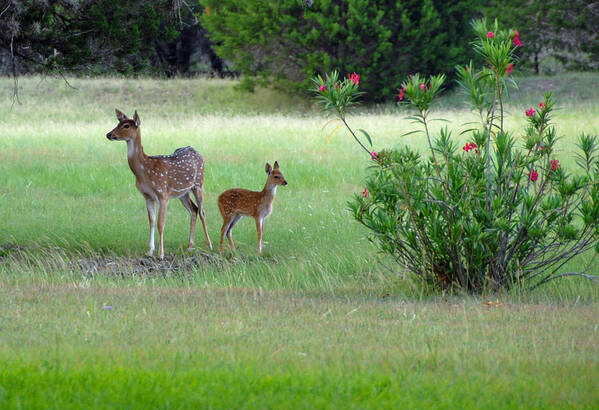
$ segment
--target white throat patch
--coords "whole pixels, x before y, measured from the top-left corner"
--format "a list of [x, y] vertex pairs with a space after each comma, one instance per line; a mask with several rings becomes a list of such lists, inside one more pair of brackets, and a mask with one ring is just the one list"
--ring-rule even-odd
[[132, 139], [127, 139], [127, 152], [128, 158], [132, 158], [134, 156], [135, 150], [134, 140]]

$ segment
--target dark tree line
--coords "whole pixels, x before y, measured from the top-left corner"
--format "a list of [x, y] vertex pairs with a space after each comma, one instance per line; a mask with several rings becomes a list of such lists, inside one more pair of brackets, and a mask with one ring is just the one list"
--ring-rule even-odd
[[488, 2], [484, 10], [485, 14], [490, 18], [496, 18], [504, 25], [509, 25], [518, 28], [525, 45], [521, 50], [523, 64], [529, 67], [537, 74], [549, 69], [543, 69], [543, 65], [548, 66], [548, 60], [553, 59], [566, 69], [575, 70], [594, 70], [599, 69], [599, 1], [587, 0], [514, 0], [508, 1], [493, 0]]
[[196, 17], [204, 10], [198, 1], [172, 0], [141, 1], [127, 0], [0, 0], [0, 47], [2, 51], [3, 71], [13, 74], [30, 71], [38, 72], [99, 74], [116, 73], [128, 75], [142, 73], [166, 75], [185, 74], [190, 71], [192, 62], [197, 62], [205, 71], [222, 75], [225, 70], [223, 62], [214, 52], [204, 30]]
[[255, 84], [266, 84], [289, 90], [305, 89], [313, 75], [337, 69], [345, 74], [357, 71], [362, 77], [366, 100], [385, 100], [394, 96], [406, 76], [415, 72], [426, 74], [443, 72], [451, 76], [456, 65], [464, 64], [472, 57], [468, 41], [472, 37], [471, 20], [480, 17], [497, 18], [504, 27], [518, 28], [522, 42], [519, 67], [538, 73], [558, 64], [567, 69], [599, 69], [599, 0], [514, 0], [510, 1], [456, 0], [200, 0], [80, 0], [0, 0], [0, 74], [18, 75], [27, 72], [136, 75], [140, 74], [166, 76], [200, 73], [223, 76], [234, 71], [243, 74], [243, 84], [251, 89]]

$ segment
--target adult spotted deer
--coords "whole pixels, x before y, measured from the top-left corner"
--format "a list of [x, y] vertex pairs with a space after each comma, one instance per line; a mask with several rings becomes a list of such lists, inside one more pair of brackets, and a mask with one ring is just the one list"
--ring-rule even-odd
[[263, 224], [265, 219], [271, 214], [276, 192], [278, 185], [288, 185], [283, 174], [279, 169], [279, 164], [275, 161], [273, 169], [268, 162], [265, 168], [268, 177], [263, 190], [258, 192], [240, 188], [229, 189], [221, 194], [218, 198], [218, 206], [223, 219], [223, 225], [221, 230], [220, 245], [220, 253], [223, 254], [224, 240], [226, 235], [231, 249], [235, 249], [232, 237], [232, 230], [243, 216], [254, 217], [258, 236], [258, 252], [262, 253], [262, 244]]
[[[191, 147], [178, 148], [173, 154], [166, 156], [146, 156], [141, 145], [140, 120], [136, 110], [132, 120], [116, 108], [116, 115], [119, 122], [117, 126], [105, 136], [110, 140], [123, 140], [127, 142], [127, 153], [129, 166], [136, 178], [136, 187], [145, 198], [149, 218], [150, 232], [148, 256], [152, 256], [154, 251], [155, 208], [158, 203], [159, 258], [164, 259], [163, 236], [168, 202], [170, 198], [178, 197], [191, 216], [190, 232], [188, 249], [193, 249], [196, 220], [199, 212], [208, 247], [212, 250], [212, 245], [206, 228], [205, 213], [203, 207], [203, 192], [204, 162], [202, 157]], [[194, 195], [197, 205], [191, 200], [190, 191]]]

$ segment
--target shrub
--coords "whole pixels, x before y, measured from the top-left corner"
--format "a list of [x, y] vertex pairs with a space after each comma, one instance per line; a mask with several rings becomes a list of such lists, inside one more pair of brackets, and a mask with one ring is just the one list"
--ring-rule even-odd
[[431, 74], [435, 70], [450, 72], [456, 64], [468, 61], [468, 49], [462, 40], [468, 29], [468, 24], [480, 8], [481, 0], [464, 0], [449, 2], [410, 0], [400, 2], [387, 0], [366, 1], [358, 0], [317, 0], [311, 1], [289, 0], [272, 1], [236, 0], [206, 0], [207, 11], [201, 18], [202, 23], [209, 32], [220, 56], [232, 62], [237, 70], [243, 73], [245, 86], [251, 89], [255, 83], [270, 84], [290, 90], [305, 90], [311, 77], [317, 73], [328, 72], [334, 68], [344, 71], [359, 72], [364, 80], [364, 98], [368, 100], [381, 100], [391, 98], [405, 76], [413, 70]]
[[412, 119], [422, 127], [423, 137], [427, 139], [429, 156], [424, 156], [408, 147], [375, 153], [367, 147], [371, 136], [361, 130], [362, 141], [348, 125], [345, 116], [348, 108], [354, 103], [359, 84], [350, 78], [340, 81], [335, 73], [314, 79], [319, 102], [342, 121], [372, 160], [364, 192], [355, 196], [350, 205], [354, 218], [370, 230], [372, 242], [419, 278], [440, 289], [459, 287], [472, 292], [526, 284], [536, 286], [556, 278], [575, 274], [592, 277], [579, 272], [561, 272], [562, 267], [576, 256], [597, 245], [599, 230], [599, 188], [596, 181], [599, 174], [596, 137], [580, 135], [577, 173], [563, 169], [554, 153], [558, 135], [551, 121], [554, 102], [549, 92], [538, 107], [527, 109], [528, 127], [521, 141], [504, 129], [504, 98], [515, 60], [514, 52], [520, 43], [517, 30], [499, 30], [497, 23], [490, 29], [484, 19], [473, 23], [477, 38], [473, 48], [486, 64], [483, 69], [475, 70], [472, 64], [457, 69], [459, 82], [471, 97], [473, 106], [480, 116], [481, 125], [467, 132], [467, 143], [461, 147], [457, 145], [448, 129], [442, 129], [438, 135], [432, 135], [429, 129], [431, 106], [445, 83], [443, 74], [426, 78], [416, 73], [402, 84], [400, 99], [409, 100], [416, 110]]

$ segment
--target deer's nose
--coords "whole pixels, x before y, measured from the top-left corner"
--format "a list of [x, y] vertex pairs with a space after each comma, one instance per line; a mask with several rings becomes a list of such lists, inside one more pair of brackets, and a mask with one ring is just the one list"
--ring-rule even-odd
[[283, 183], [283, 185], [288, 185], [288, 181], [287, 183], [286, 179]]
[[108, 139], [112, 140], [112, 134], [111, 133], [107, 133], [106, 136]]

